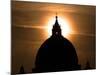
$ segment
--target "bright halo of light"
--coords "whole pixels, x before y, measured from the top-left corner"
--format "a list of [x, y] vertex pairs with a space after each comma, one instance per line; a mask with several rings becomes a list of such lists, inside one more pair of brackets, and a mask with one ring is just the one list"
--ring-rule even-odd
[[[69, 22], [65, 21], [63, 18], [59, 17], [58, 18], [58, 22], [60, 26], [62, 31], [62, 34], [65, 38], [66, 37], [71, 33], [71, 28]], [[47, 30], [46, 30], [48, 34], [48, 36], [51, 36], [52, 34], [52, 30], [53, 26], [55, 23], [55, 18], [51, 18], [49, 22], [48, 23]]]

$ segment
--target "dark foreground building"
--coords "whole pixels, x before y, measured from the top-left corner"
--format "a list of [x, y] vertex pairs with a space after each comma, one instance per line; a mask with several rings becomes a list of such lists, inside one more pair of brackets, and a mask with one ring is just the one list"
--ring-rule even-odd
[[64, 71], [78, 70], [80, 69], [80, 65], [78, 63], [78, 59], [77, 54], [74, 47], [71, 42], [62, 36], [61, 31], [61, 30], [60, 26], [58, 22], [58, 18], [56, 15], [56, 20], [54, 25], [53, 26], [52, 32], [52, 36], [45, 41], [41, 46], [39, 49], [38, 53], [37, 53], [35, 65], [36, 65], [35, 70], [34, 68], [33, 72], [49, 72]]

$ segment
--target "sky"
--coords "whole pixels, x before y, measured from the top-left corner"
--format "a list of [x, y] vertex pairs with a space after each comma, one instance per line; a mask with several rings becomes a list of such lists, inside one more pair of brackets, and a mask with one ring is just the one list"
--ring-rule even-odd
[[[12, 30], [12, 71], [13, 73], [17, 73], [19, 70], [21, 65], [23, 65], [27, 73], [32, 71], [30, 70], [36, 66], [34, 65], [36, 53], [38, 52], [38, 49], [45, 40], [49, 37], [50, 37], [49, 33], [47, 32], [48, 26], [49, 24], [52, 27], [53, 24], [48, 22], [55, 19], [55, 16], [57, 12], [58, 18], [61, 18], [65, 20], [65, 22], [68, 22], [68, 26], [70, 27], [71, 31], [69, 34], [69, 36], [65, 36], [66, 38], [70, 40], [75, 47], [79, 60], [79, 64], [81, 64], [83, 68], [88, 60], [93, 68], [95, 68], [95, 50], [96, 52], [95, 45], [95, 29], [96, 25], [95, 21], [96, 17], [96, 11], [95, 13], [96, 7], [94, 6], [79, 5], [65, 4], [47, 3], [31, 2], [17, 1], [13, 1], [11, 7], [12, 11], [11, 16], [12, 14], [12, 21], [11, 19], [12, 26], [11, 24]], [[62, 23], [60, 21], [60, 23], [62, 27]]]

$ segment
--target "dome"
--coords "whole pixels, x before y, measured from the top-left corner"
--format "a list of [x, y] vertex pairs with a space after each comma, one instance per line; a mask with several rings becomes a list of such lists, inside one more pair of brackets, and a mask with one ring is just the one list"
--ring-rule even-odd
[[79, 69], [78, 60], [77, 54], [75, 49], [71, 42], [65, 38], [61, 35], [61, 30], [59, 24], [57, 20], [57, 15], [56, 17], [56, 21], [53, 27], [52, 32], [52, 36], [45, 41], [41, 46], [38, 51], [36, 58], [35, 64], [36, 68], [35, 70], [38, 72], [49, 72], [62, 71], [71, 70], [75, 70]]

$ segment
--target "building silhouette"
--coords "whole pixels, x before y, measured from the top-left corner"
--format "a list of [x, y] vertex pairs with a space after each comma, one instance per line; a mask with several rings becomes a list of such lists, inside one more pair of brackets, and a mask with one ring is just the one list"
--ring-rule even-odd
[[89, 61], [86, 62], [85, 70], [93, 69], [92, 68], [90, 65]]
[[21, 66], [18, 74], [25, 74], [24, 68], [25, 67]]
[[62, 36], [61, 31], [60, 25], [59, 25], [58, 21], [58, 17], [56, 14], [55, 19], [56, 17], [55, 24], [54, 24], [52, 29], [52, 33], [51, 37], [46, 40], [41, 46], [38, 51], [36, 58], [35, 65], [35, 69], [31, 71], [36, 72], [51, 72], [62, 71], [66, 71], [77, 70], [81, 69], [80, 65], [78, 63], [78, 57], [75, 49], [71, 42]]

